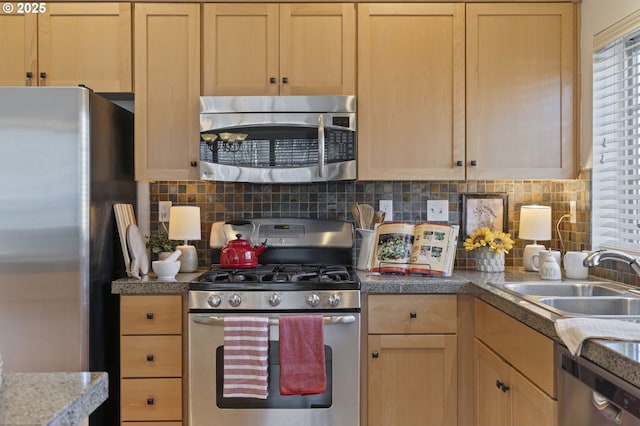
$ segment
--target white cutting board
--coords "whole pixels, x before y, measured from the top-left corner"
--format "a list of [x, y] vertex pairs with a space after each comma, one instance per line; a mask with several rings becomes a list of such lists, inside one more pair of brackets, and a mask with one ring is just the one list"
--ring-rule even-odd
[[114, 208], [115, 217], [120, 239], [121, 247], [123, 255], [126, 272], [129, 277], [133, 276], [131, 272], [131, 260], [128, 249], [126, 236], [128, 227], [132, 224], [136, 224], [136, 220], [132, 204], [114, 204], [113, 208]]
[[130, 269], [131, 276], [139, 279], [143, 276], [148, 274], [149, 270], [149, 260], [146, 248], [146, 244], [142, 233], [139, 229], [136, 224], [130, 224], [127, 229], [127, 235], [126, 237], [129, 250], [129, 254], [131, 258]]

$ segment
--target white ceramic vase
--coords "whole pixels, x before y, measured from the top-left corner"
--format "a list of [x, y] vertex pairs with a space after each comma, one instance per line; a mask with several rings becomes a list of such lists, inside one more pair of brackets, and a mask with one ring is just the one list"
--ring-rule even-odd
[[476, 251], [476, 267], [477, 271], [486, 272], [504, 272], [505, 268], [505, 259], [504, 252], [499, 254], [494, 250], [490, 250], [486, 247], [479, 247]]

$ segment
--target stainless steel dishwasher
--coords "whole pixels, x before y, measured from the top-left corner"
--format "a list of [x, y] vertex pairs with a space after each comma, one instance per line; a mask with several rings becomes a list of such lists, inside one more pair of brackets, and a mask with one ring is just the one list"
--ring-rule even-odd
[[558, 373], [558, 398], [559, 426], [640, 425], [640, 389], [621, 379], [584, 358], [572, 356], [566, 348], [559, 345], [556, 352]]

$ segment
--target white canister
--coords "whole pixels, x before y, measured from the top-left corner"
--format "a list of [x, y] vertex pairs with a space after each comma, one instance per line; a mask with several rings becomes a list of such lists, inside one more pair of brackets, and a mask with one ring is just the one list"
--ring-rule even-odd
[[571, 279], [588, 279], [589, 268], [584, 266], [583, 263], [588, 254], [587, 252], [569, 251], [565, 255], [563, 259], [563, 265], [565, 270], [566, 278]]
[[561, 269], [559, 264], [556, 260], [555, 256], [551, 253], [545, 253], [539, 273], [541, 278], [547, 280], [561, 280], [562, 278]]
[[536, 254], [532, 255], [532, 265], [535, 271], [540, 271], [542, 265], [544, 261], [547, 254], [551, 254], [556, 261], [558, 265], [560, 265], [561, 259], [561, 252], [558, 250], [553, 250], [550, 249], [546, 250], [541, 250]]

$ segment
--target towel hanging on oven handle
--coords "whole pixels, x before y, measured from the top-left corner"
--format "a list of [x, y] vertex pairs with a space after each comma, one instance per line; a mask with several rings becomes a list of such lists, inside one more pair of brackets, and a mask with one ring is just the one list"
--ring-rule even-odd
[[[349, 324], [355, 322], [355, 316], [351, 315], [346, 315], [344, 316], [323, 316], [323, 322], [325, 325], [340, 324]], [[224, 316], [197, 316], [192, 318], [194, 322], [199, 324], [218, 325], [224, 325]], [[278, 317], [269, 317], [269, 324], [270, 326], [279, 324], [279, 320]]]

